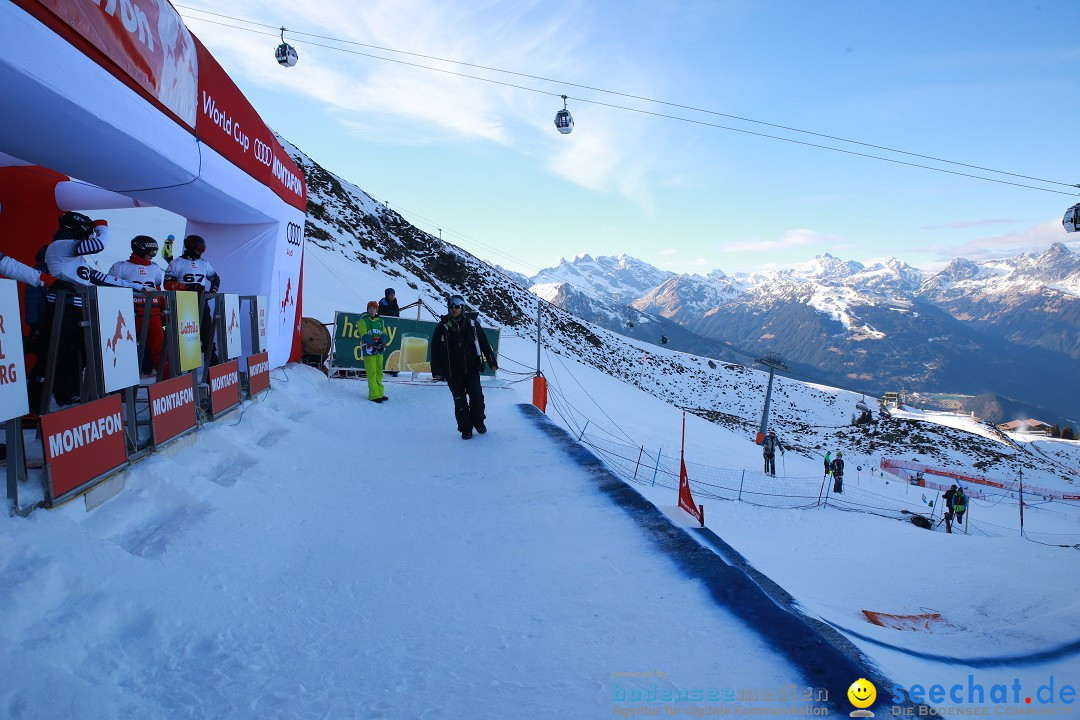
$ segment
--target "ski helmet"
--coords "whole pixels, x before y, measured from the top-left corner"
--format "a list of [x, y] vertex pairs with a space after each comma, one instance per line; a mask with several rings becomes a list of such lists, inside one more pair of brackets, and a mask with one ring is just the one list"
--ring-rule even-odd
[[87, 216], [79, 212], [68, 211], [59, 216], [58, 221], [60, 229], [65, 230], [73, 230], [78, 232], [85, 236], [89, 236], [93, 232], [94, 228], [93, 221]]
[[184, 251], [196, 253], [197, 255], [201, 255], [206, 249], [206, 243], [203, 237], [196, 235], [188, 235], [184, 240]]
[[452, 295], [448, 300], [448, 309], [457, 308], [463, 309], [465, 305], [465, 302], [463, 297], [459, 295]]
[[392, 295], [396, 295], [394, 288], [386, 288], [384, 292], [385, 297], [388, 297]]
[[377, 314], [379, 307], [378, 301], [372, 300], [367, 303], [367, 311], [374, 309]]
[[131, 249], [134, 254], [144, 258], [151, 259], [158, 253], [158, 243], [154, 238], [144, 235], [137, 235], [131, 241]]

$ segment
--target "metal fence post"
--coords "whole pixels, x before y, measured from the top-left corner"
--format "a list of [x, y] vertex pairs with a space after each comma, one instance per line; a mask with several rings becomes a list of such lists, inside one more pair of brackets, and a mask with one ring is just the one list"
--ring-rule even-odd
[[643, 454], [643, 444], [639, 451], [639, 456], [636, 464], [634, 473], [633, 478], [636, 482], [636, 476], [638, 472], [640, 465], [641, 458]]
[[737, 500], [741, 502], [741, 497], [743, 489], [745, 478], [745, 468], [741, 472], [740, 485], [738, 493]]
[[652, 486], [655, 486], [656, 477], [657, 477], [659, 463], [660, 461], [660, 457], [662, 453], [662, 448], [658, 449], [658, 453], [656, 461], [656, 465], [654, 469], [654, 474], [652, 478]]
[[578, 442], [581, 442], [586, 430], [589, 423], [588, 419], [582, 429], [581, 433], [579, 435]]

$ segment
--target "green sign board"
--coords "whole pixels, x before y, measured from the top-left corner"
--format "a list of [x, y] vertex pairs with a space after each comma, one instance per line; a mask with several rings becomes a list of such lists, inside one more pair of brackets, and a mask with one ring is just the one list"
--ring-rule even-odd
[[[430, 340], [438, 323], [434, 321], [421, 321], [402, 318], [387, 317], [383, 318], [389, 339], [383, 354], [385, 371], [430, 373]], [[367, 313], [349, 313], [338, 311], [335, 316], [334, 353], [331, 365], [333, 369], [363, 369], [362, 332], [358, 323]], [[482, 328], [494, 352], [498, 354], [499, 330]], [[485, 365], [482, 375], [494, 376], [495, 372]]]

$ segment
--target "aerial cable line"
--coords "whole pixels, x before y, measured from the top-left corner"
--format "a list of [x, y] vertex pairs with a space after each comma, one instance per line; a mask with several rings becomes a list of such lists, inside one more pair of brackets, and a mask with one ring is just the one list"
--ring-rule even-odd
[[[576, 87], [606, 94], [727, 118], [821, 138], [1002, 175], [1072, 188], [1080, 187], [1078, 184], [1046, 179], [884, 146], [717, 111], [598, 87], [477, 64], [311, 33], [290, 31], [293, 35], [303, 36], [468, 67], [566, 86]], [[824, 149], [920, 168], [955, 174], [966, 177], [1073, 196], [1076, 192], [1066, 192], [1006, 181], [863, 153], [681, 117], [582, 98], [569, 98], [577, 101], [691, 123]], [[492, 83], [566, 99], [565, 95], [496, 80], [351, 50], [335, 46], [308, 42], [313, 46], [325, 48]], [[185, 6], [177, 5], [182, 8], [235, 21], [278, 30], [275, 26]], [[193, 19], [235, 29], [270, 35], [274, 34], [214, 21], [199, 17]]]
[[[837, 152], [903, 165], [1002, 184], [1059, 194], [1074, 196], [1075, 193], [1066, 192], [971, 174], [910, 162], [813, 143], [723, 125], [624, 106], [600, 102], [583, 98], [569, 98], [581, 102], [685, 122], [787, 142]], [[491, 79], [394, 59], [333, 46], [308, 42], [309, 45], [348, 53], [442, 73], [496, 84], [540, 94], [564, 98], [561, 93], [546, 91]], [[926, 158], [948, 163], [981, 169], [996, 173], [1031, 179], [1041, 182], [1077, 187], [1077, 185], [1046, 180], [955, 162], [881, 147], [821, 134], [789, 128], [759, 121], [747, 120], [753, 122], [848, 142]], [[700, 340], [722, 347], [731, 352], [756, 360], [757, 356], [737, 348], [723, 341], [699, 335], [681, 325], [666, 319], [662, 321], [655, 316], [644, 313], [628, 305], [628, 309], [651, 318], [656, 322], [669, 325]], [[659, 104], [685, 108], [702, 112], [745, 120], [736, 116], [645, 98], [572, 83], [564, 83], [616, 95], [645, 100]], [[402, 53], [445, 62], [454, 62], [458, 64], [512, 74], [535, 79], [548, 80], [544, 78], [490, 68], [482, 66], [396, 50], [380, 48], [392, 52]], [[789, 374], [801, 376], [809, 381], [865, 395], [864, 391], [847, 388], [832, 381], [815, 379], [811, 376], [789, 370]], [[259, 31], [197, 17], [192, 19], [244, 31], [268, 35], [276, 37], [276, 33]], [[454, 233], [494, 252], [532, 267], [536, 266], [509, 255], [504, 252], [458, 233]], [[277, 26], [271, 26], [187, 7], [176, 5], [180, 7], [255, 25], [260, 25], [277, 30]], [[590, 293], [585, 292], [578, 286], [573, 286], [594, 300], [606, 304], [606, 302]], [[372, 47], [354, 41], [336, 40], [340, 42]], [[290, 31], [294, 35], [314, 36], [309, 33]], [[553, 303], [534, 295], [537, 299], [557, 308]]]

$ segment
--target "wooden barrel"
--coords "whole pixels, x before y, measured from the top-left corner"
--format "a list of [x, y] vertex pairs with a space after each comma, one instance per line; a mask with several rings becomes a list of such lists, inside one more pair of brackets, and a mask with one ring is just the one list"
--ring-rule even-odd
[[331, 351], [332, 338], [330, 332], [323, 323], [313, 318], [303, 317], [301, 324], [302, 353], [306, 355], [317, 355], [323, 358], [327, 357]]

